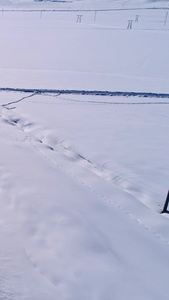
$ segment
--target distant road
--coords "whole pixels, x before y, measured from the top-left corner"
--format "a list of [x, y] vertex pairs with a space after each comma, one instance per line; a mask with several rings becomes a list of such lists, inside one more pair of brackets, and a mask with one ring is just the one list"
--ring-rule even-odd
[[88, 95], [107, 96], [119, 96], [130, 97], [134, 97], [153, 98], [164, 98], [169, 99], [169, 94], [165, 93], [157, 93], [145, 92], [141, 92], [113, 91], [109, 91], [89, 90], [69, 90], [55, 89], [57, 90], [51, 89], [36, 89], [16, 88], [11, 88], [8, 87], [4, 88], [0, 88], [0, 91], [13, 92], [20, 92], [38, 94], [45, 94], [47, 93], [52, 94], [56, 94], [83, 95]]
[[17, 8], [9, 9], [5, 9], [1, 8], [0, 11], [3, 12], [80, 12], [89, 12], [94, 11], [92, 12], [98, 11], [96, 12], [116, 11], [130, 11], [147, 10], [169, 10], [169, 7], [161, 7], [155, 8], [155, 7], [153, 8], [114, 8], [92, 9], [43, 9], [45, 8], [39, 9], [29, 9], [31, 8], [25, 9], [15, 9]]

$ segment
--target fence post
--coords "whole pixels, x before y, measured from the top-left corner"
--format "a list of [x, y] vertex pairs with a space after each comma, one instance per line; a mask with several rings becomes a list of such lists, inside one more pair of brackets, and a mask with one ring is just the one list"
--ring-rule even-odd
[[168, 205], [169, 201], [169, 190], [167, 196], [162, 212], [161, 210], [161, 214], [165, 213], [167, 210]]
[[77, 23], [81, 23], [82, 21], [82, 19], [83, 15], [77, 15], [77, 20], [76, 21]]
[[95, 23], [96, 19], [97, 11], [95, 9], [94, 20]]
[[139, 15], [136, 15], [135, 20], [135, 22], [138, 22], [139, 20]]
[[128, 20], [128, 24], [127, 29], [132, 29], [132, 26], [133, 20]]
[[168, 15], [168, 11], [167, 11], [165, 16], [164, 25], [165, 26], [167, 22]]

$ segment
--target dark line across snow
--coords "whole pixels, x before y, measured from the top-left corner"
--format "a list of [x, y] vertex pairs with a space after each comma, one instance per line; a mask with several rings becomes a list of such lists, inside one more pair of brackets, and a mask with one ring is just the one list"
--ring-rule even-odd
[[19, 92], [37, 94], [44, 94], [48, 93], [51, 94], [55, 94], [82, 95], [110, 96], [119, 96], [130, 97], [134, 97], [153, 98], [164, 98], [169, 99], [169, 94], [167, 93], [162, 93], [142, 92], [127, 92], [119, 91], [109, 91], [89, 90], [75, 90], [49, 89], [38, 89], [18, 88], [10, 88], [6, 87], [8, 88], [0, 88], [0, 92], [4, 91], [7, 92]]
[[92, 12], [96, 11], [100, 12], [115, 11], [130, 11], [147, 10], [168, 10], [169, 8], [167, 7], [146, 7], [148, 8], [141, 7], [143, 8], [140, 7], [136, 8], [115, 8], [91, 9], [42, 9], [44, 8], [40, 9], [0, 9], [0, 11], [5, 12], [80, 12]]

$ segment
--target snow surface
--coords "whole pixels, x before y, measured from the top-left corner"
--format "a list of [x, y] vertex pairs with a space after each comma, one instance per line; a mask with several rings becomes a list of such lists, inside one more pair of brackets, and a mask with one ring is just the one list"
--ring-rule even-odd
[[[169, 165], [168, 157], [169, 149], [169, 119], [168, 115], [169, 103], [169, 55], [169, 21], [167, 13], [168, 1], [98, 1], [75, 1], [71, 3], [39, 3], [31, 1], [0, 1], [0, 36], [1, 40], [0, 55], [0, 209], [0, 300], [104, 300], [160, 300], [168, 300], [169, 250], [169, 233], [168, 213], [160, 214], [168, 191]], [[95, 90], [102, 91], [136, 92], [135, 96], [102, 96], [86, 92]], [[63, 90], [57, 93], [37, 91], [37, 89]], [[133, 28], [127, 30], [128, 20], [133, 20]], [[82, 13], [82, 22], [78, 23], [76, 17]], [[141, 97], [137, 92], [148, 93]], [[139, 21], [135, 22], [136, 15], [139, 15]], [[25, 91], [14, 91], [14, 87]], [[152, 97], [151, 93], [158, 93]]]

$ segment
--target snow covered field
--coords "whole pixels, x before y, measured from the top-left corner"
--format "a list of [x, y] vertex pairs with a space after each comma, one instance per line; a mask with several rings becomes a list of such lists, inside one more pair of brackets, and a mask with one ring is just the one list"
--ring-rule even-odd
[[[160, 215], [168, 190], [169, 166], [168, 154], [169, 150], [169, 119], [168, 115], [169, 105], [169, 38], [168, 2], [155, 2], [141, 1], [139, 5], [134, 1], [99, 1], [75, 1], [71, 3], [36, 3], [25, 1], [1, 2], [0, 13], [0, 164], [0, 300], [77, 300], [129, 300], [168, 300], [167, 288], [169, 271], [169, 231], [168, 214]], [[115, 96], [101, 95], [93, 91], [130, 92], [130, 95], [120, 93]], [[129, 20], [133, 20], [131, 29], [127, 29]], [[81, 16], [81, 22], [76, 21]]]
[[[169, 69], [168, 70], [169, 58], [168, 54], [169, 44], [168, 34], [169, 26], [169, 19], [164, 26], [167, 10], [163, 9], [141, 10], [124, 10], [118, 11], [84, 11], [80, 12], [76, 11], [53, 12], [41, 11], [30, 12], [16, 11], [12, 12], [3, 10], [0, 14], [0, 37], [1, 41], [0, 56], [0, 75], [2, 87], [45, 88], [49, 88], [72, 89], [134, 91], [169, 93], [168, 77]], [[128, 25], [128, 20], [133, 20], [133, 30], [126, 30]], [[77, 23], [77, 15], [82, 15], [81, 23]], [[135, 22], [136, 16], [139, 16], [138, 22]]]

